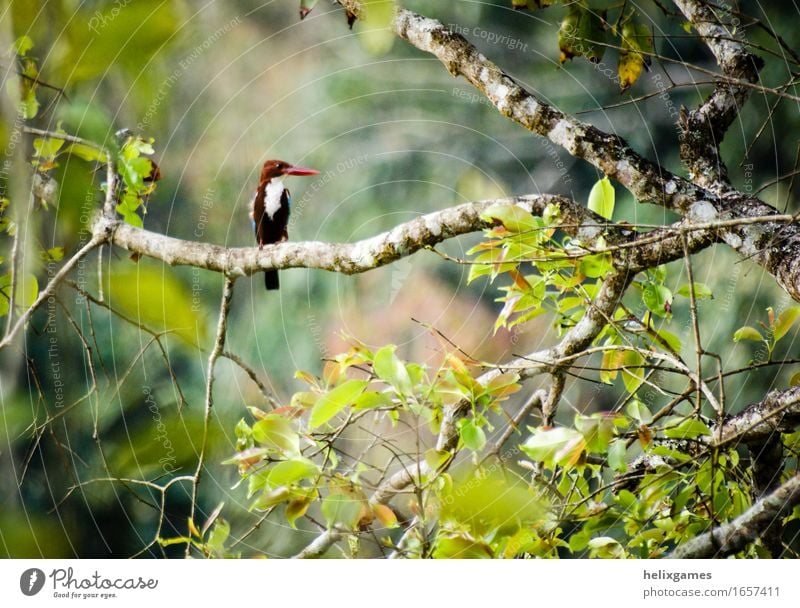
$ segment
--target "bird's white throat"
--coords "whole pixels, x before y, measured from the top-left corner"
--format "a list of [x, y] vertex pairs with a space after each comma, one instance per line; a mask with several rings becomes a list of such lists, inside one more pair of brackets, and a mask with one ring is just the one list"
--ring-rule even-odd
[[268, 217], [272, 219], [275, 213], [280, 209], [282, 196], [285, 189], [283, 182], [280, 178], [273, 179], [267, 184], [265, 194], [265, 211]]

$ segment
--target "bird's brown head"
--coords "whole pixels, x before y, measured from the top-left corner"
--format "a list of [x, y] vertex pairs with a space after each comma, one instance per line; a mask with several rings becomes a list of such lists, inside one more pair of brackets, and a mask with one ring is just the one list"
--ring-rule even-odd
[[263, 165], [260, 179], [262, 183], [268, 180], [286, 175], [292, 175], [305, 176], [316, 175], [320, 171], [304, 167], [293, 165], [284, 161], [278, 160], [268, 160]]

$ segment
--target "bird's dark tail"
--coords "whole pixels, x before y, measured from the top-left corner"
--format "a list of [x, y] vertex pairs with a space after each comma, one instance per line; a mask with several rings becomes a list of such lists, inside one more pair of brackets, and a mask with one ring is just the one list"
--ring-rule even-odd
[[279, 276], [277, 270], [272, 270], [264, 272], [265, 286], [267, 290], [279, 290]]

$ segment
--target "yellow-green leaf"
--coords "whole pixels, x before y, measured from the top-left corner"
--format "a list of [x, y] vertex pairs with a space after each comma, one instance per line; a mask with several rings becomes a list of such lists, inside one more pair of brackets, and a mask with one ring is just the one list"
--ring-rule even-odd
[[348, 406], [352, 405], [363, 392], [368, 384], [368, 380], [363, 380], [351, 379], [346, 381], [319, 398], [312, 409], [309, 424], [310, 429], [314, 429], [327, 422]]
[[285, 509], [285, 517], [288, 523], [293, 529], [296, 528], [296, 520], [303, 516], [307, 511], [313, 500], [311, 497], [303, 496], [288, 502]]
[[376, 353], [373, 362], [373, 369], [376, 375], [382, 380], [393, 386], [402, 395], [410, 395], [413, 391], [413, 384], [406, 368], [402, 361], [395, 354], [396, 347], [391, 345], [380, 348]]
[[597, 181], [591, 189], [588, 201], [588, 208], [604, 218], [608, 220], [612, 219], [615, 203], [615, 190], [608, 177], [604, 176], [603, 178]]
[[269, 414], [254, 424], [252, 428], [253, 437], [256, 442], [266, 447], [290, 454], [295, 454], [299, 453], [299, 435], [295, 429], [293, 424], [287, 419], [277, 414]]
[[632, 394], [636, 392], [643, 382], [644, 374], [644, 370], [642, 366], [644, 363], [644, 358], [636, 351], [626, 350], [622, 360], [622, 378], [627, 391]]
[[481, 213], [481, 218], [485, 221], [490, 221], [495, 220], [501, 222], [505, 228], [511, 232], [518, 233], [527, 232], [535, 229], [539, 226], [531, 213], [524, 209], [515, 205], [508, 205], [496, 204], [490, 206]]
[[78, 143], [73, 143], [64, 150], [65, 152], [79, 157], [87, 161], [94, 162], [105, 162], [106, 158], [103, 152], [99, 149], [95, 147]]
[[274, 488], [282, 486], [290, 486], [305, 479], [315, 476], [319, 473], [319, 467], [309, 459], [303, 458], [288, 459], [277, 463], [270, 469], [266, 479], [268, 485]]
[[711, 431], [705, 423], [695, 418], [687, 418], [672, 428], [667, 428], [664, 432], [665, 436], [669, 438], [686, 439], [694, 439], [702, 435], [711, 435]]
[[733, 340], [736, 342], [743, 340], [762, 341], [764, 339], [762, 335], [758, 330], [751, 326], [745, 326], [740, 328], [734, 333]]
[[394, 42], [395, 36], [391, 28], [395, 10], [395, 0], [361, 0], [362, 12], [358, 15], [362, 25], [358, 31], [358, 40], [367, 52], [374, 55], [382, 55], [391, 50]]
[[618, 72], [621, 90], [625, 91], [637, 81], [641, 75], [648, 60], [648, 56], [644, 55], [643, 52], [652, 53], [654, 47], [651, 33], [646, 25], [638, 23], [633, 20], [629, 20], [623, 25], [621, 33], [622, 37], [619, 58]]
[[781, 312], [774, 325], [773, 332], [774, 341], [776, 342], [786, 335], [786, 334], [800, 317], [800, 306], [792, 306]]

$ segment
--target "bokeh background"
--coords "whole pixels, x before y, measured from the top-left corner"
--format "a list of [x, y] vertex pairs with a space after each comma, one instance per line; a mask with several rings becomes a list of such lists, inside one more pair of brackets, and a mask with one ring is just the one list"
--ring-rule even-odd
[[[39, 89], [42, 106], [33, 125], [66, 131], [108, 145], [120, 127], [153, 139], [163, 179], [149, 202], [144, 228], [177, 237], [233, 246], [254, 244], [247, 210], [263, 160], [277, 158], [320, 169], [319, 177], [290, 179], [293, 196], [291, 239], [348, 242], [371, 236], [422, 214], [471, 200], [527, 193], [562, 193], [584, 202], [598, 172], [503, 118], [463, 80], [453, 79], [438, 61], [362, 23], [348, 30], [342, 10], [324, 1], [301, 23], [296, 0], [136, 1], [12, 0], [2, 14], [3, 41], [30, 35], [43, 80], [64, 90]], [[185, 535], [190, 496], [179, 483], [163, 496], [138, 483], [193, 471], [199, 447], [206, 363], [223, 281], [218, 274], [128, 259], [124, 251], [109, 251], [81, 266], [74, 280], [132, 322], [88, 303], [70, 286], [59, 290], [55, 331], [44, 333], [48, 310], [37, 313], [23, 342], [0, 356], [0, 555], [15, 557], [106, 557], [179, 555], [183, 550], [151, 544], [159, 530], [162, 537]], [[237, 284], [227, 348], [248, 362], [282, 403], [303, 387], [294, 371], [320, 372], [324, 360], [345, 348], [348, 335], [375, 346], [394, 342], [404, 358], [435, 365], [443, 353], [428, 324], [477, 358], [495, 363], [551, 343], [556, 334], [546, 314], [512, 333], [493, 330], [500, 292], [483, 278], [467, 286], [468, 267], [425, 252], [357, 277], [300, 269], [281, 272], [281, 292], [265, 294], [260, 276]], [[559, 66], [557, 32], [564, 8], [532, 12], [512, 11], [507, 0], [409, 1], [405, 5], [456, 27], [491, 59], [546, 101], [625, 138], [639, 151], [681, 175], [675, 118], [680, 105], [695, 106], [710, 89], [709, 76], [687, 68], [685, 63], [714, 68], [708, 51], [649, 1], [638, 7], [652, 19], [657, 51], [678, 61], [656, 61], [629, 92], [620, 94], [613, 49], [598, 66], [580, 59]], [[736, 328], [767, 321], [767, 305], [779, 311], [790, 303], [768, 274], [719, 246], [695, 256], [695, 278], [713, 288], [715, 298], [700, 305], [704, 346], [721, 354], [727, 370], [764, 357], [757, 343], [731, 341]], [[789, 180], [768, 185], [796, 167], [798, 117], [795, 103], [755, 93], [723, 145], [734, 183], [752, 192], [781, 209], [798, 210]], [[224, 500], [224, 514], [240, 532], [255, 524], [234, 468], [219, 463], [235, 451], [234, 427], [249, 405], [264, 405], [264, 396], [236, 365], [220, 360], [208, 462], [199, 497], [204, 514]], [[68, 254], [86, 240], [85, 223], [102, 198], [92, 166], [72, 156], [52, 172], [62, 186], [57, 208], [37, 211], [34, 238], [42, 247], [64, 246]], [[784, 386], [797, 368], [775, 365], [731, 378], [726, 388], [733, 409], [761, 397], [769, 386]], [[287, 555], [311, 534], [283, 529], [268, 520], [237, 546], [243, 554]], [[566, 394], [565, 414], [614, 408], [622, 389], [574, 381]], [[776, 28], [789, 46], [800, 49], [796, 10], [787, 3], [740, 2], [740, 6]], [[660, 225], [677, 219], [655, 206], [639, 205], [618, 185], [615, 220]], [[784, 83], [792, 69], [780, 56], [765, 54], [764, 83]], [[692, 346], [687, 302], [676, 301], [670, 329]], [[462, 259], [480, 235], [449, 241], [440, 250]], [[745, 28], [747, 40], [774, 50], [775, 42], [760, 27]], [[781, 341], [775, 358], [797, 352], [794, 335]], [[672, 286], [686, 282], [681, 262], [669, 268]], [[90, 337], [93, 369], [76, 329]], [[5, 115], [0, 134], [7, 142], [13, 127]], [[124, 483], [102, 481], [110, 476], [129, 479]], [[630, 305], [642, 312], [634, 292]]]

